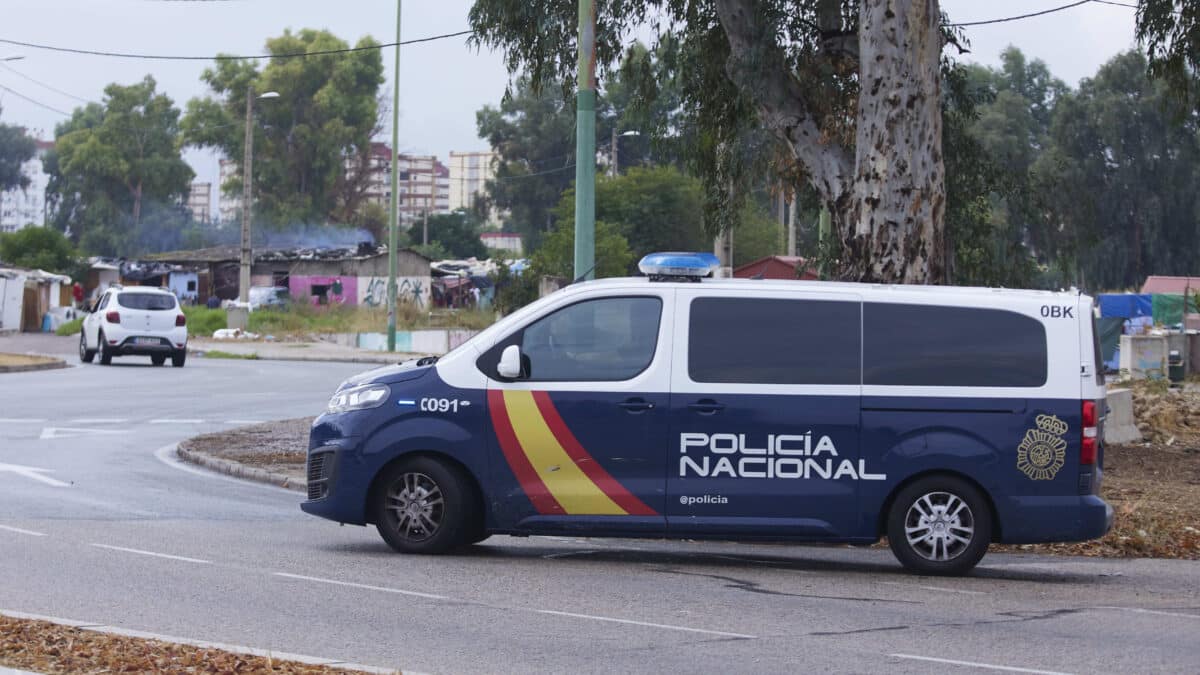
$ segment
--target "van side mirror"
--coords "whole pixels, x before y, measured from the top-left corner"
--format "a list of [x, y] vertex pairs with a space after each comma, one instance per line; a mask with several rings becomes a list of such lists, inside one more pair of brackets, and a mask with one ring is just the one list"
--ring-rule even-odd
[[524, 359], [521, 353], [518, 345], [509, 345], [503, 350], [497, 367], [497, 371], [500, 376], [509, 379], [517, 379], [528, 376], [527, 370], [522, 367]]

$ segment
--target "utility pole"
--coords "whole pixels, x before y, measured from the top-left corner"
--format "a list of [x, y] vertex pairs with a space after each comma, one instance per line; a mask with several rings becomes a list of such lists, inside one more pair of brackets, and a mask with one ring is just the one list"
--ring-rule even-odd
[[252, 260], [251, 233], [251, 197], [253, 140], [252, 111], [254, 95], [253, 85], [249, 85], [246, 94], [246, 110], [244, 136], [243, 181], [243, 191], [240, 268], [239, 273], [239, 302], [243, 304], [248, 303]]
[[388, 321], [387, 347], [389, 352], [395, 352], [396, 336], [397, 271], [398, 213], [398, 139], [400, 63], [401, 21], [402, 0], [397, 0], [396, 21], [396, 42], [394, 60], [394, 66], [391, 162], [390, 173], [390, 198], [388, 248], [388, 264], [389, 276], [387, 289]]
[[787, 255], [792, 256], [796, 255], [797, 233], [797, 225], [798, 217], [795, 197], [793, 197], [788, 204], [787, 250]]
[[[820, 247], [824, 258], [828, 258], [831, 241], [831, 215], [827, 206], [822, 206], [819, 217], [818, 233], [819, 237]], [[819, 278], [823, 280], [827, 278], [828, 269], [824, 260], [820, 267], [819, 274]]]
[[595, 135], [595, 25], [596, 19], [595, 0], [579, 0], [578, 11], [578, 51], [575, 207], [574, 274], [576, 278], [595, 279]]

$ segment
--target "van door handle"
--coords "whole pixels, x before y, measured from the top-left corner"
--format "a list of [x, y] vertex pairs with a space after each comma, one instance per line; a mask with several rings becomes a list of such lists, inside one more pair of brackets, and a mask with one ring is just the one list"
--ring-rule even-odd
[[631, 398], [619, 403], [618, 406], [632, 413], [639, 413], [655, 408], [653, 403], [640, 398]]
[[689, 405], [688, 408], [700, 414], [707, 415], [713, 415], [726, 407], [712, 399], [702, 399]]

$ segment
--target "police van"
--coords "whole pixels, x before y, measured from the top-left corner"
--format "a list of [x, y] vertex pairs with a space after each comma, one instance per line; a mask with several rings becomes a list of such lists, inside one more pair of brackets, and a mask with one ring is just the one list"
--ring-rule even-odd
[[374, 524], [390, 547], [408, 553], [439, 553], [498, 534], [638, 537], [871, 544], [885, 536], [902, 565], [922, 574], [962, 574], [977, 564], [991, 542], [1026, 543], [1085, 540], [1100, 537], [1112, 526], [1112, 510], [1098, 495], [1102, 477], [1105, 392], [1091, 297], [1075, 292], [710, 278], [717, 261], [709, 254], [653, 254], [640, 261], [641, 277], [577, 283], [514, 312], [439, 359], [432, 357], [370, 371], [344, 382], [311, 428], [305, 512], [343, 523]]

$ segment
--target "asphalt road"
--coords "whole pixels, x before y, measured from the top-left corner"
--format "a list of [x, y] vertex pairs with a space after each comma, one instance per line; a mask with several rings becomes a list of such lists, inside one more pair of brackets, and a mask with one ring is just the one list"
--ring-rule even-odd
[[992, 669], [1011, 672], [1196, 672], [1200, 667], [1200, 562], [1086, 559], [990, 554], [970, 578], [922, 578], [905, 574], [886, 550], [623, 540], [495, 537], [461, 555], [431, 558], [392, 555], [372, 529], [341, 526], [301, 514], [296, 493], [222, 477], [169, 461], [165, 448], [189, 436], [246, 422], [315, 414], [341, 379], [363, 368], [350, 364], [192, 360], [184, 370], [148, 367], [148, 359], [118, 359], [116, 367], [89, 366], [0, 377], [0, 609], [100, 623], [136, 630], [427, 672], [759, 671], [948, 672]]

